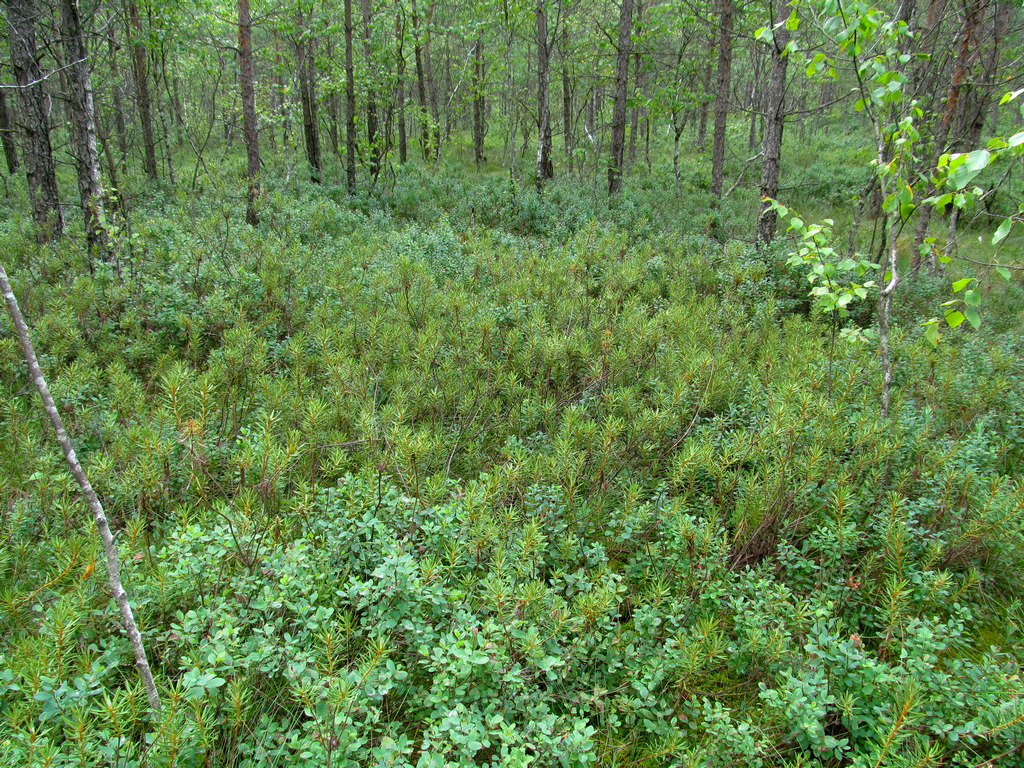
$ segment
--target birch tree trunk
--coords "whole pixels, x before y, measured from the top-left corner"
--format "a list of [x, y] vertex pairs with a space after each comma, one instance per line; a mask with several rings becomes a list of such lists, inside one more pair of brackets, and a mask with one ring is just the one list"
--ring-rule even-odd
[[119, 609], [123, 626], [132, 646], [136, 665], [145, 688], [149, 705], [154, 712], [161, 709], [160, 701], [146, 653], [141, 633], [135, 621], [130, 601], [120, 578], [118, 553], [115, 540], [108, 523], [103, 507], [78, 459], [40, 367], [23, 317], [2, 263], [0, 263], [0, 288], [22, 349], [24, 359], [29, 369], [29, 374], [40, 395], [51, 424], [68, 466], [75, 478], [94, 518], [102, 543], [105, 556], [109, 589]]

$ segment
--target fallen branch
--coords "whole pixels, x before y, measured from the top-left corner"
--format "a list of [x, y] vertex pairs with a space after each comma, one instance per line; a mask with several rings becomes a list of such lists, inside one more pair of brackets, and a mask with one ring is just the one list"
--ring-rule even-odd
[[106, 559], [108, 584], [120, 612], [123, 625], [133, 648], [136, 665], [143, 682], [151, 710], [158, 711], [162, 709], [139, 629], [135, 621], [132, 608], [120, 577], [117, 547], [103, 508], [80, 463], [39, 365], [27, 328], [3, 265], [0, 262], [0, 287], [22, 349], [24, 359], [29, 368], [30, 376], [39, 392], [67, 464], [75, 477], [93, 515], [101, 538]]

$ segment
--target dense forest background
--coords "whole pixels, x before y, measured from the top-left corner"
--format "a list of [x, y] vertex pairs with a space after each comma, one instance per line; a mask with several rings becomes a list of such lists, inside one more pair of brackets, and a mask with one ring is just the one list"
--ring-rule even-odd
[[719, 2], [457, 2], [263, 3], [3, 0], [0, 133], [4, 155], [0, 279], [9, 313], [0, 322], [0, 764], [15, 766], [806, 766], [1024, 766], [1024, 482], [1024, 288], [1021, 284], [1024, 16], [1019, 4], [989, 0]]

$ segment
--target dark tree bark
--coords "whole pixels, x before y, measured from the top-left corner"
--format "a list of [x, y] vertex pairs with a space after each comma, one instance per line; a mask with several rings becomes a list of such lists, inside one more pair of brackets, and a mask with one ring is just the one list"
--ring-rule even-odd
[[19, 165], [15, 139], [15, 132], [6, 100], [4, 89], [0, 89], [0, 139], [2, 143], [8, 172], [13, 175], [19, 170]]
[[757, 226], [756, 241], [757, 245], [765, 245], [775, 237], [777, 213], [765, 199], [776, 197], [778, 193], [779, 171], [784, 125], [786, 116], [785, 103], [786, 77], [788, 58], [785, 49], [789, 42], [790, 35], [784, 24], [780, 22], [785, 16], [787, 6], [784, 0], [778, 0], [775, 7], [773, 37], [770, 52], [770, 68], [768, 82], [764, 95], [766, 109], [764, 135], [762, 146], [763, 155], [760, 194], [762, 201]]
[[378, 124], [376, 94], [374, 86], [375, 75], [373, 63], [371, 13], [370, 0], [361, 0], [361, 6], [363, 26], [363, 47], [365, 63], [367, 70], [366, 77], [367, 91], [366, 100], [367, 138], [369, 151], [370, 169], [371, 178], [375, 183], [379, 176], [381, 168], [381, 150], [378, 134]]
[[631, 41], [633, 0], [621, 0], [617, 45], [615, 85], [611, 131], [611, 160], [608, 172], [609, 185], [608, 190], [609, 196], [621, 192], [626, 118], [626, 93], [628, 81], [628, 67]]
[[[964, 20], [961, 32], [957, 58], [947, 94], [944, 112], [935, 131], [931, 167], [937, 163], [940, 156], [949, 148], [951, 130], [958, 113], [958, 108], [970, 64], [977, 45], [976, 30], [983, 18], [984, 0], [967, 0]], [[918, 226], [915, 232], [915, 246], [912, 267], [917, 268], [920, 262], [920, 248], [928, 234], [932, 206], [926, 205], [921, 207]], [[934, 185], [929, 182], [926, 195], [931, 196], [935, 190]], [[931, 267], [933, 272], [937, 271], [937, 262], [933, 261]]]
[[88, 57], [79, 8], [77, 0], [62, 0], [60, 10], [62, 31], [67, 70], [69, 125], [72, 149], [76, 162], [87, 247], [90, 256], [106, 260], [109, 256], [109, 237], [104, 223], [103, 198], [93, 96]]
[[[674, 104], [671, 110], [671, 121], [673, 133], [673, 175], [677, 194], [680, 190], [681, 185], [680, 164], [680, 149], [681, 137], [690, 116], [690, 110]], [[674, 64], [674, 79], [677, 84], [681, 84], [679, 72], [685, 53], [685, 43], [679, 47]]]
[[535, 11], [537, 30], [537, 61], [538, 83], [537, 99], [538, 119], [538, 140], [536, 162], [536, 187], [539, 194], [543, 192], [544, 181], [553, 178], [551, 117], [550, 112], [550, 40], [547, 23], [547, 11], [544, 0], [537, 0]]
[[105, 198], [112, 211], [125, 215], [127, 211], [123, 200], [120, 194], [120, 185], [117, 164], [114, 159], [110, 146], [109, 137], [104, 134], [101, 121], [97, 119], [97, 138], [106, 161], [109, 177], [109, 183]]
[[[636, 162], [638, 136], [640, 129], [640, 120], [643, 109], [639, 106], [634, 106], [630, 111], [630, 127], [628, 149], [628, 157], [630, 166]], [[643, 71], [641, 65], [641, 56], [639, 46], [635, 46], [632, 51], [634, 86], [634, 94], [643, 94]], [[641, 33], [644, 9], [643, 0], [635, 0], [634, 21], [634, 29], [635, 35], [639, 39]]]
[[481, 35], [476, 41], [474, 53], [473, 88], [473, 125], [474, 159], [477, 166], [481, 166], [486, 161], [485, 150], [486, 126], [486, 88], [485, 84], [484, 41]]
[[395, 31], [396, 41], [396, 91], [397, 113], [397, 125], [399, 149], [399, 163], [404, 165], [407, 161], [408, 149], [408, 141], [405, 108], [405, 71], [406, 67], [405, 54], [403, 49], [404, 35], [404, 15], [399, 11], [396, 15], [396, 27]]
[[714, 128], [712, 158], [712, 193], [717, 198], [721, 198], [724, 179], [725, 143], [731, 81], [732, 47], [733, 43], [733, 0], [720, 0], [718, 39], [718, 56], [714, 110]]
[[128, 0], [128, 10], [133, 38], [133, 61], [136, 91], [136, 97], [143, 134], [143, 169], [152, 181], [158, 178], [155, 137], [153, 128], [152, 109], [148, 78], [148, 54], [137, 6], [134, 0]]
[[[327, 113], [327, 130], [331, 151], [340, 158], [340, 138], [341, 132], [340, 113], [340, 102], [336, 89], [332, 87], [325, 98], [325, 106]], [[328, 61], [334, 61], [335, 51], [333, 37], [329, 36], [326, 45], [326, 57]]]
[[305, 149], [308, 163], [310, 167], [311, 181], [321, 184], [322, 176], [322, 160], [319, 136], [318, 111], [315, 87], [315, 41], [310, 31], [306, 29], [301, 16], [298, 25], [304, 30], [297, 44], [299, 92], [303, 118], [303, 128]]
[[289, 146], [290, 126], [289, 113], [287, 105], [287, 93], [284, 81], [282, 59], [278, 35], [275, 30], [273, 34], [274, 46], [275, 74], [276, 95], [278, 114], [281, 123], [282, 141], [282, 150], [289, 155]]
[[421, 132], [421, 150], [424, 160], [429, 160], [431, 156], [430, 131], [427, 102], [426, 78], [423, 61], [423, 53], [419, 30], [419, 22], [415, 0], [412, 0], [411, 8], [414, 44], [414, 55], [417, 83], [417, 90], [420, 116]]
[[1009, 7], [1007, 3], [992, 2], [991, 29], [983, 31], [978, 37], [987, 45], [987, 51], [982, 51], [980, 44], [975, 56], [980, 57], [985, 53], [982, 75], [971, 85], [968, 107], [962, 110], [962, 121], [958, 134], [961, 138], [964, 147], [973, 147], [978, 145], [987, 119], [991, 112], [992, 91], [996, 81], [999, 62], [999, 54], [1005, 34], [1009, 25]]
[[258, 215], [256, 209], [256, 202], [260, 192], [260, 154], [259, 147], [251, 33], [250, 0], [238, 0], [239, 80], [243, 112], [243, 133], [247, 154], [247, 192], [246, 221], [251, 226], [258, 224]]
[[573, 155], [574, 149], [573, 102], [572, 77], [570, 70], [568, 18], [562, 22], [561, 49], [561, 75], [563, 122], [563, 139], [567, 170], [572, 174], [574, 165]]
[[[155, 105], [156, 111], [159, 117], [161, 129], [161, 141], [164, 150], [168, 176], [171, 185], [176, 184], [175, 174], [170, 136], [170, 131], [168, 127], [167, 115], [170, 110], [162, 108], [159, 87], [156, 91]], [[155, 80], [157, 82], [161, 81], [159, 75]]]
[[[111, 97], [114, 121], [114, 128], [116, 135], [120, 164], [122, 169], [127, 170], [128, 156], [127, 127], [124, 114], [123, 102], [127, 101], [127, 91], [122, 73], [119, 52], [120, 48], [115, 39], [114, 35], [108, 35], [107, 40], [107, 47], [113, 82], [111, 86]], [[107, 22], [113, 24], [113, 12]]]
[[48, 242], [61, 237], [65, 228], [63, 213], [60, 207], [49, 125], [50, 100], [44, 89], [38, 55], [35, 31], [37, 11], [32, 0], [6, 0], [9, 26], [8, 36], [11, 49], [13, 71], [17, 84], [21, 109], [19, 114], [23, 141], [23, 155], [37, 242]]
[[[710, 103], [710, 96], [712, 85], [712, 66], [711, 57], [707, 56], [702, 80], [703, 90], [700, 103], [697, 125], [697, 146], [702, 152], [706, 146], [706, 137]], [[718, 33], [718, 27], [713, 25], [708, 51], [715, 50]]]
[[757, 143], [758, 124], [763, 122], [764, 118], [763, 114], [765, 95], [762, 88], [764, 77], [760, 47], [758, 41], [752, 41], [750, 55], [750, 90], [747, 105], [749, 112], [748, 149], [752, 151]]
[[356, 170], [356, 147], [357, 143], [355, 113], [356, 106], [353, 51], [353, 31], [352, 0], [344, 0], [345, 73], [346, 79], [346, 177], [348, 194], [355, 194], [357, 177]]
[[428, 4], [423, 43], [423, 67], [430, 103], [431, 129], [433, 144], [432, 151], [435, 162], [440, 162], [441, 136], [441, 126], [438, 89], [434, 74], [431, 51], [432, 41], [432, 30], [431, 26], [434, 12], [436, 6], [435, 0], [431, 0]]

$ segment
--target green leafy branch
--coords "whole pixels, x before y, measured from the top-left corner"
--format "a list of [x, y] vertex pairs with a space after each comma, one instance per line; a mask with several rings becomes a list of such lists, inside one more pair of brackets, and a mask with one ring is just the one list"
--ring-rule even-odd
[[[808, 268], [807, 278], [812, 287], [809, 293], [815, 309], [824, 313], [834, 313], [839, 317], [848, 317], [851, 305], [867, 298], [870, 292], [877, 285], [873, 279], [864, 279], [873, 270], [877, 270], [880, 266], [860, 254], [850, 257], [840, 255], [832, 245], [834, 221], [826, 218], [819, 223], [808, 224], [794, 210], [768, 197], [767, 202], [781, 217], [788, 220], [788, 230], [796, 237], [796, 248], [788, 256], [787, 265]], [[856, 332], [855, 337], [859, 338], [867, 334]]]

